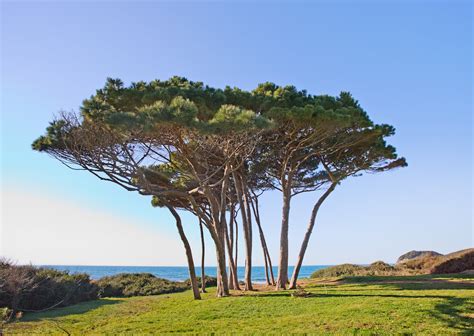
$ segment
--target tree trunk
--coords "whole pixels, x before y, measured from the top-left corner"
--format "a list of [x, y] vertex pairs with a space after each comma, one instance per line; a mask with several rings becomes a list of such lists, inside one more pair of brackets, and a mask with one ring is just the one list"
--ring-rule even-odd
[[292, 276], [289, 288], [291, 289], [295, 289], [297, 284], [297, 280], [303, 261], [304, 256], [315, 224], [315, 220], [320, 207], [322, 204], [335, 188], [338, 182], [333, 182], [323, 195], [321, 196], [313, 207], [308, 226], [303, 240], [295, 267]]
[[[271, 260], [263, 230], [261, 224], [259, 212], [258, 198], [254, 195], [254, 201], [249, 197], [252, 208], [253, 213], [259, 230], [259, 234], [263, 252], [264, 256], [265, 269], [266, 281], [268, 285], [275, 285], [275, 281], [272, 266]], [[270, 271], [270, 276], [269, 274]]]
[[239, 239], [238, 231], [238, 223], [235, 217], [233, 219], [233, 223], [235, 223], [235, 243], [234, 241], [235, 251], [234, 261], [235, 267], [235, 272], [237, 276], [237, 280], [238, 278], [238, 237]]
[[197, 300], [201, 299], [197, 280], [195, 272], [195, 268], [191, 249], [190, 245], [188, 241], [184, 232], [180, 216], [174, 208], [170, 206], [166, 206], [175, 218], [177, 228], [181, 239], [185, 248], [186, 255], [187, 259], [190, 278], [194, 297]]
[[225, 241], [223, 237], [216, 242], [216, 244], [217, 272], [217, 294], [216, 292], [217, 297], [223, 297], [229, 295], [229, 291], [227, 275], [226, 269], [225, 252], [225, 247], [224, 249]]
[[[213, 221], [212, 226], [213, 230], [210, 230], [211, 236], [215, 243], [216, 250], [217, 266], [217, 297], [229, 296], [229, 292], [228, 281], [226, 267], [226, 257], [225, 248], [226, 242], [225, 235], [226, 229], [225, 231], [226, 222], [225, 217], [225, 213], [213, 211]], [[219, 207], [225, 212], [224, 206]]]
[[251, 233], [249, 230], [249, 226], [247, 213], [246, 209], [247, 209], [246, 205], [244, 201], [244, 193], [242, 187], [242, 180], [238, 174], [233, 173], [237, 197], [240, 205], [240, 209], [242, 220], [244, 234], [244, 238], [246, 250], [245, 271], [244, 281], [245, 285], [245, 290], [253, 290], [251, 279], [251, 272], [252, 262], [251, 258], [252, 252], [252, 248]]
[[230, 260], [234, 260], [233, 257], [233, 241], [234, 237], [233, 230], [233, 218], [234, 204], [231, 204], [230, 210], [229, 212], [228, 231], [228, 235], [226, 235], [227, 242], [228, 246], [227, 250], [229, 258], [229, 289], [233, 290], [234, 288], [234, 270], [231, 265]]
[[291, 195], [291, 188], [287, 187], [283, 189], [283, 196], [282, 219], [280, 241], [280, 251], [279, 268], [277, 281], [276, 285], [276, 289], [285, 289], [288, 282], [288, 238], [289, 218]]
[[248, 194], [247, 188], [242, 179], [241, 178], [243, 194], [243, 199], [246, 209], [247, 219], [247, 223], [246, 231], [247, 235], [246, 242], [246, 259], [245, 280], [244, 278], [246, 290], [253, 290], [252, 279], [251, 281], [252, 263], [253, 236], [252, 229], [252, 225], [251, 212], [249, 203]]
[[236, 271], [235, 272], [236, 269], [232, 255], [232, 248], [227, 230], [226, 231], [226, 242], [227, 250], [228, 254], [230, 274], [229, 279], [230, 277], [229, 284], [229, 288], [232, 289], [240, 290], [240, 288]]
[[205, 247], [204, 234], [202, 221], [203, 220], [199, 219], [200, 230], [201, 242], [202, 253], [201, 260], [201, 292], [204, 293], [206, 292], [205, 287], [206, 287], [205, 270]]

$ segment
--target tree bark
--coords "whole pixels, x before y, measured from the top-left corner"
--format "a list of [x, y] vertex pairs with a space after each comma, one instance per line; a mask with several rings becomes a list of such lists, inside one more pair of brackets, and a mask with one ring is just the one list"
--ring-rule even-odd
[[234, 248], [234, 233], [235, 211], [235, 205], [231, 204], [229, 215], [229, 222], [227, 234], [226, 233], [227, 250], [229, 257], [229, 288], [232, 289], [240, 290], [240, 286], [238, 281], [238, 277], [236, 259], [233, 252]]
[[283, 196], [282, 219], [280, 241], [280, 254], [278, 276], [276, 285], [276, 289], [286, 289], [288, 281], [288, 239], [289, 217], [290, 210], [291, 192], [291, 188], [287, 187], [283, 189]]
[[227, 230], [226, 231], [226, 243], [228, 255], [229, 263], [230, 274], [229, 277], [230, 278], [229, 283], [229, 288], [232, 289], [240, 290], [240, 288], [236, 271], [235, 272], [236, 269], [232, 255], [232, 248]]
[[201, 291], [202, 293], [206, 293], [205, 286], [206, 288], [205, 269], [205, 247], [204, 234], [202, 221], [203, 220], [199, 219], [200, 230], [201, 242], [202, 253], [201, 258]]
[[309, 241], [311, 235], [315, 224], [315, 220], [320, 207], [322, 204], [335, 188], [338, 182], [333, 182], [329, 188], [325, 192], [318, 200], [314, 206], [312, 211], [306, 232], [301, 246], [297, 261], [292, 276], [289, 288], [291, 289], [295, 289], [297, 284], [298, 275], [302, 265], [304, 257]]
[[271, 260], [263, 230], [261, 224], [257, 198], [254, 193], [253, 202], [251, 197], [249, 197], [252, 209], [257, 226], [259, 230], [259, 234], [262, 248], [264, 256], [265, 270], [266, 279], [267, 285], [275, 285], [275, 281], [272, 266]]
[[219, 235], [211, 235], [215, 243], [217, 264], [217, 294], [216, 292], [217, 297], [221, 297], [228, 296], [229, 294], [228, 280], [227, 278], [225, 254], [225, 239], [223, 233], [219, 233]]
[[166, 206], [175, 218], [177, 228], [181, 239], [185, 248], [186, 255], [187, 259], [189, 272], [194, 299], [198, 300], [202, 298], [201, 297], [199, 292], [199, 288], [195, 272], [195, 268], [191, 249], [190, 245], [184, 232], [180, 216], [174, 208], [170, 206]]
[[235, 240], [234, 244], [235, 248], [235, 254], [234, 258], [235, 268], [235, 272], [237, 275], [237, 279], [238, 277], [238, 237], [239, 239], [238, 223], [235, 217], [233, 218], [233, 222], [235, 225]]
[[243, 195], [244, 204], [246, 208], [247, 220], [247, 225], [246, 230], [247, 228], [246, 249], [246, 253], [247, 259], [246, 257], [245, 282], [246, 290], [253, 290], [253, 286], [251, 278], [252, 266], [252, 259], [253, 241], [252, 222], [252, 218], [251, 214], [250, 205], [249, 206], [250, 201], [248, 197], [248, 192], [247, 187], [243, 181], [243, 179], [241, 179]]
[[237, 197], [240, 207], [240, 209], [244, 234], [244, 238], [246, 251], [245, 270], [244, 282], [245, 284], [245, 290], [253, 290], [251, 279], [251, 275], [252, 259], [251, 261], [252, 253], [252, 248], [251, 233], [249, 230], [249, 226], [247, 212], [247, 207], [244, 201], [244, 193], [242, 187], [242, 180], [238, 174], [233, 173]]

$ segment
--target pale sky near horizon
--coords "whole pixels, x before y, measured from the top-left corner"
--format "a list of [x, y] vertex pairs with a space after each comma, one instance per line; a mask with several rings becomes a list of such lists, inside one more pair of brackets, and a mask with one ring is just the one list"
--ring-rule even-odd
[[[337, 94], [341, 91], [351, 91], [375, 122], [393, 124], [398, 131], [389, 141], [409, 163], [408, 168], [377, 175], [370, 174], [344, 181], [322, 207], [305, 259], [305, 264], [368, 263], [376, 260], [395, 261], [398, 256], [410, 250], [435, 250], [444, 254], [473, 246], [472, 147], [472, 23], [473, 9], [470, 1], [391, 1], [270, 3], [232, 2], [93, 2], [55, 1], [51, 2], [1, 1], [1, 201], [0, 254], [23, 263], [93, 265], [185, 265], [185, 255], [171, 216], [165, 210], [151, 208], [149, 199], [123, 190], [82, 172], [71, 171], [45, 154], [33, 152], [29, 145], [43, 131], [58, 110], [78, 110], [82, 100], [102, 87], [107, 77], [119, 77], [127, 84], [133, 81], [163, 79], [178, 75], [216, 87], [236, 86], [249, 91], [266, 80], [282, 85], [290, 84], [314, 94]], [[290, 234], [290, 263], [294, 263], [316, 193], [294, 198], [291, 211]], [[273, 261], [277, 265], [281, 196], [277, 192], [265, 195], [262, 201], [263, 223]], [[193, 216], [183, 214], [186, 230], [193, 246], [196, 262], [200, 256], [198, 227]], [[254, 236], [254, 264], [263, 264], [257, 232]], [[215, 265], [213, 247], [208, 239], [207, 264]]]

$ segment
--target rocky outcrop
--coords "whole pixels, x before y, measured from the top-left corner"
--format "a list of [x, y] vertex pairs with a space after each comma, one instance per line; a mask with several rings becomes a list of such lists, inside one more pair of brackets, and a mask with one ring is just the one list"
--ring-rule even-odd
[[397, 263], [398, 264], [403, 263], [417, 258], [434, 257], [438, 257], [443, 255], [439, 253], [434, 251], [417, 251], [413, 250], [402, 255], [398, 258]]

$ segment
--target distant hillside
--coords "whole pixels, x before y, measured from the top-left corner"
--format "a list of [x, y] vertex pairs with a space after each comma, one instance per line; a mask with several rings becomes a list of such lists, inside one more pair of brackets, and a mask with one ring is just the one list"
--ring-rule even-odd
[[430, 271], [431, 274], [439, 274], [458, 273], [467, 271], [474, 270], [474, 248], [463, 250], [456, 252], [452, 253], [439, 258], [438, 263], [431, 268]]
[[349, 264], [344, 264], [326, 268], [313, 273], [310, 277], [317, 278], [349, 276], [371, 276], [375, 275], [388, 276], [395, 276], [425, 274], [438, 274], [459, 273], [474, 270], [474, 248], [454, 252], [446, 255], [431, 251], [411, 251], [401, 256], [394, 267], [381, 261], [376, 262], [368, 266], [364, 266]]
[[434, 257], [441, 256], [443, 255], [439, 253], [434, 251], [418, 251], [412, 250], [400, 256], [397, 261], [397, 264], [405, 262], [416, 258], [425, 257]]
[[[421, 254], [417, 257], [397, 262], [396, 268], [403, 269], [420, 274], [436, 274], [457, 273], [474, 269], [474, 249], [470, 249], [467, 249], [458, 251], [444, 255], [438, 254], [438, 255], [429, 253]], [[424, 251], [428, 253], [433, 251]], [[403, 257], [402, 255], [399, 260]]]

